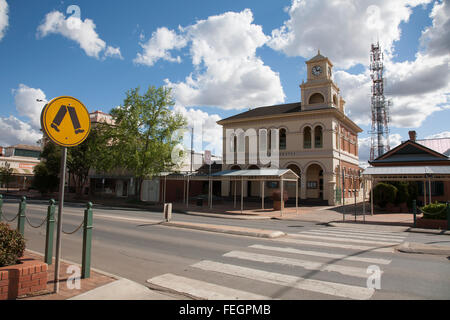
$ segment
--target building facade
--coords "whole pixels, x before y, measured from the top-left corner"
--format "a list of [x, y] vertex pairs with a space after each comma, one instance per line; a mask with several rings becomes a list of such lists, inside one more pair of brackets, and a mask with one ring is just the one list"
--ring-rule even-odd
[[25, 190], [31, 187], [34, 176], [33, 168], [40, 162], [41, 147], [37, 146], [25, 145], [21, 144], [2, 148], [2, 154], [0, 157], [0, 168], [9, 168], [11, 171], [11, 178], [7, 186], [4, 181], [0, 186], [0, 188], [15, 189]]
[[[360, 173], [358, 151], [358, 134], [363, 130], [344, 114], [344, 100], [337, 85], [333, 80], [332, 62], [319, 53], [307, 63], [307, 81], [301, 84], [301, 102], [256, 108], [219, 121], [217, 123], [223, 126], [223, 170], [258, 169], [270, 166], [263, 163], [259, 153], [257, 161], [250, 161], [250, 155], [265, 143], [259, 133], [252, 142], [249, 132], [258, 132], [262, 129], [268, 130], [267, 138], [269, 151], [272, 143], [271, 129], [278, 129], [279, 161], [278, 167], [290, 169], [300, 177], [299, 186], [299, 197], [304, 200], [311, 199], [322, 201], [332, 205], [339, 204], [343, 196], [349, 198], [360, 197], [358, 177]], [[244, 197], [259, 197], [261, 192], [259, 182], [244, 182]], [[230, 152], [237, 154], [239, 148], [238, 141], [244, 141], [246, 163], [238, 163], [236, 154], [234, 164], [226, 160]], [[222, 186], [222, 196], [231, 196], [234, 182], [223, 181]], [[265, 183], [264, 194], [269, 195], [280, 186], [275, 183]], [[296, 196], [295, 183], [285, 183], [290, 198]], [[240, 192], [240, 186], [235, 188]]]

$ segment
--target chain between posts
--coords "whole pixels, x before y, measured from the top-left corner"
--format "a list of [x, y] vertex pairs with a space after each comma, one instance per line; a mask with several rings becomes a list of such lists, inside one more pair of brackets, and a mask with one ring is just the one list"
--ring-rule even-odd
[[42, 227], [43, 224], [47, 221], [48, 217], [45, 218], [38, 226], [34, 226], [30, 221], [26, 215], [25, 217], [27, 222], [31, 227], [36, 229]]
[[81, 228], [84, 224], [84, 219], [81, 224], [73, 231], [71, 232], [67, 232], [63, 230], [61, 231], [65, 234], [70, 235], [75, 233], [81, 229]]

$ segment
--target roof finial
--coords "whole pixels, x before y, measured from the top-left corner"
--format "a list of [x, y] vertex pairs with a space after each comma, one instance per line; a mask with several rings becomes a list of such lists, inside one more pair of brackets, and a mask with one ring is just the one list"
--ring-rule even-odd
[[318, 49], [318, 55], [320, 55], [320, 49]]

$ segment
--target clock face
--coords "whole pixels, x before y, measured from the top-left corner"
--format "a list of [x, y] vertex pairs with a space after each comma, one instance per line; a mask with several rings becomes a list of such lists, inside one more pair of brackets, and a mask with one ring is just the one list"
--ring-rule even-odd
[[321, 74], [322, 72], [322, 68], [320, 66], [316, 65], [317, 66], [313, 66], [312, 70], [312, 74], [316, 76]]

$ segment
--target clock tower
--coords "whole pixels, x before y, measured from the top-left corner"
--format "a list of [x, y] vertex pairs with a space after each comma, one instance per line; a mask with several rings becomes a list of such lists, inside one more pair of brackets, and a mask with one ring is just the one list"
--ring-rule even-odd
[[306, 62], [307, 68], [307, 82], [303, 82], [300, 86], [301, 90], [302, 105], [302, 110], [312, 110], [332, 107], [344, 112], [344, 104], [345, 102], [340, 95], [340, 90], [333, 81], [332, 76], [332, 72], [333, 64], [328, 58], [321, 55], [319, 50], [316, 56]]

